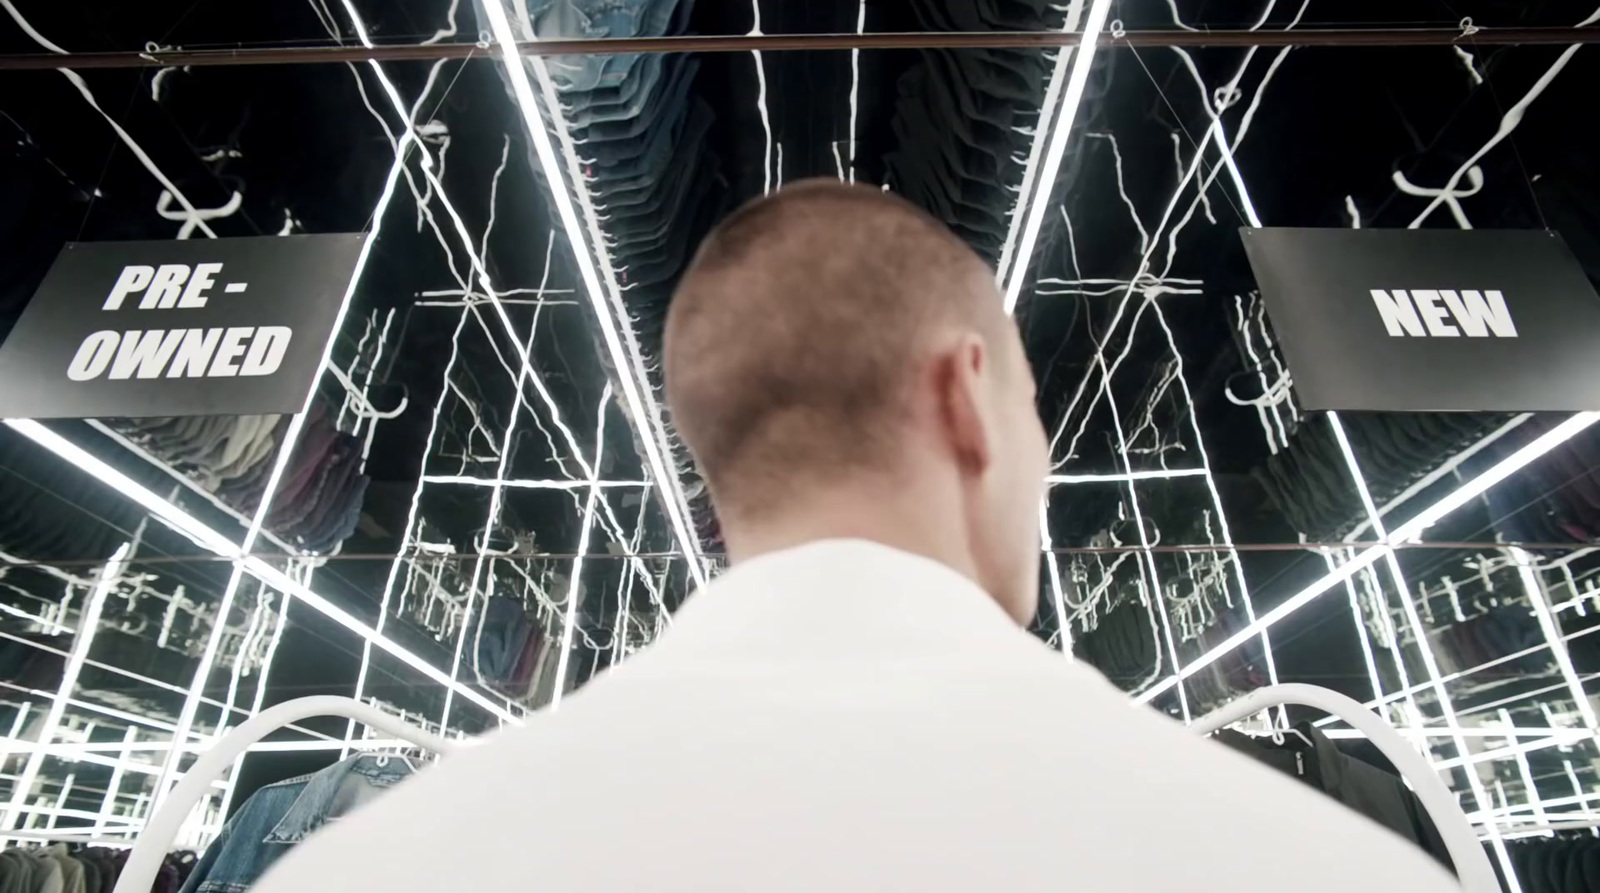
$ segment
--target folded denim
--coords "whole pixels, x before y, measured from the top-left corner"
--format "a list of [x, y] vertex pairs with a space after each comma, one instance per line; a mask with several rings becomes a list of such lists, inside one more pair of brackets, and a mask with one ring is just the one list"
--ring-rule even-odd
[[694, 79], [700, 68], [699, 57], [677, 57], [666, 63], [665, 76], [639, 95], [637, 113], [593, 121], [587, 126], [579, 126], [569, 121], [569, 128], [575, 146], [589, 146], [607, 141], [638, 139], [662, 119], [682, 112], [686, 106]]
[[966, 82], [959, 68], [952, 58], [953, 50], [930, 50], [921, 53], [928, 63], [917, 71], [926, 73], [923, 95], [934, 104], [936, 120], [950, 120], [957, 126], [968, 126], [974, 129], [975, 142], [981, 139], [983, 133], [976, 129], [985, 125], [1001, 130], [1001, 139], [1009, 140], [1018, 115], [1024, 108], [1021, 103], [1009, 101], [983, 92]]
[[691, 167], [685, 164], [686, 175], [671, 178], [673, 186], [669, 194], [663, 197], [663, 203], [646, 213], [615, 215], [605, 226], [616, 247], [632, 250], [647, 251], [665, 243], [681, 220], [692, 215], [693, 208], [706, 199], [704, 188], [715, 173], [709, 165]]
[[356, 476], [351, 484], [342, 493], [340, 502], [328, 512], [323, 522], [301, 538], [301, 548], [307, 552], [322, 554], [330, 552], [346, 539], [353, 535], [359, 523], [366, 490], [370, 484], [370, 478], [362, 473]]
[[[664, 36], [685, 25], [692, 0], [527, 0], [527, 14], [535, 35], [541, 39], [589, 39], [652, 36]], [[560, 92], [583, 91], [618, 87], [639, 58], [638, 54], [615, 54], [611, 55], [555, 56], [546, 60], [553, 83]]]
[[506, 680], [511, 678], [531, 629], [524, 606], [519, 600], [497, 595], [487, 599], [479, 621], [475, 647], [476, 673], [487, 680]]
[[903, 149], [894, 151], [895, 164], [904, 175], [930, 179], [939, 185], [953, 206], [964, 206], [965, 212], [960, 219], [973, 225], [982, 225], [979, 221], [993, 221], [1003, 229], [1012, 196], [1000, 180], [1001, 171], [988, 178], [966, 176], [953, 166], [949, 152], [940, 149], [938, 138], [930, 134], [920, 133], [901, 116], [895, 119], [893, 127], [897, 135], [910, 139], [920, 138], [924, 140], [920, 149]]
[[[673, 177], [665, 176], [665, 170], [653, 170], [630, 177], [618, 177], [601, 170], [593, 185], [599, 195], [599, 206], [603, 213], [611, 210], [613, 205], [630, 206], [647, 205], [670, 186]], [[698, 161], [715, 118], [708, 108], [697, 102], [692, 106], [672, 161], [672, 170], [685, 170]]]
[[626, 283], [635, 287], [675, 282], [686, 264], [692, 245], [691, 238], [697, 241], [722, 216], [727, 203], [728, 186], [719, 173], [713, 171], [711, 184], [704, 190], [705, 200], [701, 202], [695, 216], [684, 221], [685, 225], [675, 228], [669, 243], [661, 249], [630, 259], [623, 278]]
[[559, 96], [564, 118], [569, 128], [585, 128], [597, 122], [619, 120], [634, 117], [641, 113], [643, 103], [653, 96], [655, 86], [662, 76], [662, 69], [666, 61], [675, 57], [669, 54], [651, 54], [641, 57], [639, 62], [628, 71], [622, 84], [615, 88], [601, 88], [584, 91], [573, 91]]
[[637, 139], [600, 141], [577, 147], [578, 154], [584, 161], [584, 171], [587, 176], [601, 184], [610, 179], [625, 179], [645, 175], [663, 175], [672, 167], [672, 159], [690, 118], [704, 101], [696, 99], [686, 111], [662, 118], [659, 125]]

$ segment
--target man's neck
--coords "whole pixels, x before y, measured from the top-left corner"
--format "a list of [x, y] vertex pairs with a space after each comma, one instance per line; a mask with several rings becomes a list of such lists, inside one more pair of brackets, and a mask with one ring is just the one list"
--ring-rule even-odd
[[736, 517], [724, 519], [723, 532], [733, 564], [825, 539], [862, 539], [932, 559], [976, 581], [972, 557], [955, 511], [930, 510], [909, 505], [912, 500], [889, 498], [874, 501], [858, 493], [846, 495], [817, 495], [783, 513], [748, 522]]

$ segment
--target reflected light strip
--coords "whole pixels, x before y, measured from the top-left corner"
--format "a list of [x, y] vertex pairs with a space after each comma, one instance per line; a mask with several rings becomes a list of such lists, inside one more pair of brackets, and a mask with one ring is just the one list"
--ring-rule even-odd
[[426, 484], [450, 484], [490, 488], [499, 487], [530, 489], [575, 490], [586, 490], [592, 488], [649, 488], [654, 485], [647, 481], [601, 481], [579, 480], [530, 480], [504, 479], [451, 475], [425, 475], [420, 480]]
[[[1576, 414], [1475, 477], [1394, 530], [1388, 539], [1390, 544], [1413, 540], [1438, 521], [1600, 420], [1600, 413], [1585, 412]], [[1308, 586], [1184, 667], [1180, 671], [1134, 699], [1132, 703], [1147, 703], [1177, 684], [1180, 679], [1193, 675], [1290, 614], [1294, 613], [1323, 593], [1379, 560], [1389, 545], [1370, 546], [1341, 566]]]
[[1110, 483], [1119, 483], [1142, 480], [1160, 480], [1189, 477], [1204, 477], [1208, 471], [1202, 467], [1198, 469], [1165, 469], [1103, 474], [1071, 474], [1049, 475], [1045, 478], [1048, 484], [1067, 484], [1103, 482]]
[[1600, 735], [1600, 722], [1578, 675], [1562, 635], [1562, 629], [1552, 613], [1542, 585], [1533, 568], [1533, 557], [1522, 548], [1512, 547], [1509, 551], [1516, 564], [1521, 581], [1561, 675], [1574, 700], [1576, 708], [1591, 734]]
[[[102, 568], [94, 588], [82, 611], [70, 655], [66, 661], [60, 684], [37, 734], [41, 745], [49, 745], [60, 725], [71, 693], [76, 686], [90, 647], [98, 630], [105, 601], [118, 582], [125, 561], [132, 549], [132, 543], [123, 542]], [[14, 784], [4, 823], [6, 829], [13, 827], [20, 816], [19, 808], [25, 806], [46, 755], [42, 752], [35, 751], [29, 757], [20, 776]]]
[[174, 530], [208, 551], [223, 557], [238, 559], [246, 571], [268, 586], [292, 595], [347, 629], [435, 681], [452, 688], [463, 697], [498, 717], [517, 722], [509, 712], [477, 692], [457, 682], [419, 656], [380, 634], [308, 587], [293, 580], [280, 570], [253, 556], [239, 556], [239, 546], [205, 524], [69, 441], [35, 421], [26, 419], [5, 419], [5, 424], [132, 500]]
[[1082, 30], [1082, 37], [1073, 57], [1071, 70], [1060, 112], [1056, 117], [1048, 148], [1032, 200], [1028, 207], [1028, 219], [1017, 247], [1009, 281], [1005, 289], [1005, 310], [1009, 314], [1015, 309], [1044, 218], [1049, 211], [1050, 201], [1095, 54], [1097, 43], [1112, 5], [1111, 0], [1094, 0]]
[[703, 586], [708, 579], [697, 541], [687, 515], [688, 505], [669, 455], [664, 454], [665, 443], [652, 423], [643, 390], [649, 384], [621, 371], [633, 368], [624, 349], [618, 327], [608, 308], [597, 270], [579, 221], [548, 131], [533, 92], [531, 81], [501, 0], [482, 0], [480, 5], [501, 52], [502, 60], [531, 140], [538, 155], [551, 196], [571, 246], [587, 295], [592, 303], [622, 391], [624, 405], [637, 430], [648, 463], [662, 495], [662, 503], [696, 585]]

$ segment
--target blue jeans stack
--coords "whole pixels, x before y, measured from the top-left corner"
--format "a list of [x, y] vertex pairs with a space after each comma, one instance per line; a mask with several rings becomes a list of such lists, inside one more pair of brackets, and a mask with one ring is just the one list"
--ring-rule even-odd
[[[650, 297], [665, 300], [694, 247], [692, 237], [709, 229], [725, 208], [728, 188], [705, 142], [715, 116], [707, 104], [691, 92], [701, 61], [695, 56], [674, 54], [551, 57], [547, 65], [620, 282], [635, 305]], [[678, 35], [686, 30], [693, 0], [528, 0], [529, 21], [541, 39], [610, 38]]]
[[[1046, 90], [1053, 60], [1040, 51], [1015, 49], [922, 50], [924, 62], [901, 77], [892, 126], [900, 148], [885, 155], [886, 177], [891, 188], [934, 213], [992, 262], [999, 258], [1031, 142], [1025, 132], [1037, 126], [1040, 100]], [[938, 0], [908, 0], [919, 22], [928, 31], [1054, 30], [1063, 26], [1062, 11], [1044, 0], [980, 0], [970, 3], [949, 3]]]

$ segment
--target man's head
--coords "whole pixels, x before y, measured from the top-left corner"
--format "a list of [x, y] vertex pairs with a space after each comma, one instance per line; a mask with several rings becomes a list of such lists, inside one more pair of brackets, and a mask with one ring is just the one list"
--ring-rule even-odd
[[675, 423], [704, 472], [730, 544], [749, 531], [785, 526], [798, 513], [824, 511], [842, 527], [835, 535], [868, 535], [873, 521], [910, 526], [958, 561], [1020, 622], [1032, 618], [1036, 597], [1038, 557], [1037, 513], [1048, 453], [1034, 403], [1034, 383], [1017, 331], [1006, 315], [988, 265], [937, 220], [898, 197], [865, 187], [815, 179], [793, 185], [737, 211], [706, 238], [673, 298], [665, 336], [666, 390]]

